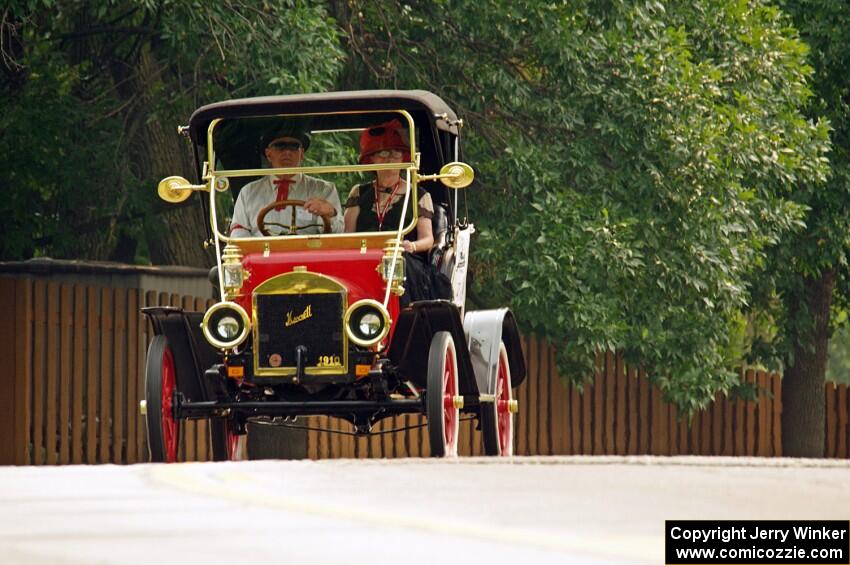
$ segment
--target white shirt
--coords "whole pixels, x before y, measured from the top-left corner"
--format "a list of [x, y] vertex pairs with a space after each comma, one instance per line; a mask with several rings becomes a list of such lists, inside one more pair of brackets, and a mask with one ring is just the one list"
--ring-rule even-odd
[[[276, 200], [278, 187], [273, 182], [278, 178], [274, 175], [269, 175], [245, 185], [240, 192], [235, 205], [230, 230], [231, 237], [258, 237], [262, 235], [257, 226], [257, 216], [262, 209]], [[293, 176], [293, 182], [289, 187], [288, 200], [307, 200], [311, 198], [320, 198], [326, 200], [334, 207], [336, 214], [330, 218], [332, 233], [341, 233], [343, 229], [343, 220], [338, 193], [333, 183], [298, 173]], [[317, 234], [323, 232], [323, 219], [299, 207], [295, 207], [297, 226], [319, 225], [314, 227], [307, 227], [298, 231], [298, 234]], [[288, 207], [280, 210], [271, 210], [264, 220], [290, 226], [293, 207]], [[271, 232], [276, 233], [281, 229], [272, 225]]]

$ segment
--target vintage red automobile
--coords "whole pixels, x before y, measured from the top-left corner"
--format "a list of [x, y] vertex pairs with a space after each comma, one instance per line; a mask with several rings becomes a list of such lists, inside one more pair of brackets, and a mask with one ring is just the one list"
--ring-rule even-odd
[[[431, 456], [456, 456], [461, 415], [477, 418], [487, 455], [512, 455], [514, 414], [519, 409], [511, 391], [525, 378], [526, 369], [515, 319], [507, 308], [474, 312], [464, 310], [470, 235], [475, 231], [466, 214], [466, 193], [473, 179], [472, 168], [459, 161], [462, 122], [440, 97], [426, 91], [362, 91], [266, 97], [226, 101], [201, 107], [179, 131], [189, 138], [196, 158], [199, 185], [175, 176], [161, 181], [159, 195], [169, 202], [181, 202], [197, 191], [210, 223], [205, 242], [218, 252], [212, 277], [221, 299], [204, 313], [169, 307], [145, 308], [155, 333], [147, 354], [145, 411], [151, 460], [171, 462], [177, 460], [180, 420], [209, 418], [214, 459], [233, 459], [250, 420], [280, 421], [293, 416], [325, 414], [347, 420], [356, 434], [369, 434], [376, 421], [396, 415], [414, 413], [426, 415]], [[231, 218], [238, 191], [245, 183], [271, 175], [304, 175], [330, 182], [344, 195], [355, 184], [390, 169], [398, 170], [404, 190], [398, 222], [379, 231], [335, 230], [325, 218], [310, 229], [302, 229], [303, 201], [286, 199], [265, 207], [258, 216], [276, 211], [277, 222], [258, 217], [263, 234], [236, 236]], [[449, 299], [406, 300], [404, 239], [416, 230], [420, 215], [417, 204], [425, 191], [432, 197], [434, 246], [424, 255], [430, 273], [450, 286]], [[358, 162], [358, 142], [386, 123], [399, 124], [407, 150], [401, 163]], [[259, 140], [284, 127], [298, 128], [311, 147], [296, 166], [276, 167], [266, 161]]]

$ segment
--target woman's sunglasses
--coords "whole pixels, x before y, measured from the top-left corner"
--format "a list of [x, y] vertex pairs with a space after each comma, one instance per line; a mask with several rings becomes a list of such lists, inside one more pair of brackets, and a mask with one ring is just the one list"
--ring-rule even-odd
[[403, 153], [401, 150], [391, 149], [384, 150], [378, 151], [372, 154], [374, 157], [385, 158], [400, 158]]

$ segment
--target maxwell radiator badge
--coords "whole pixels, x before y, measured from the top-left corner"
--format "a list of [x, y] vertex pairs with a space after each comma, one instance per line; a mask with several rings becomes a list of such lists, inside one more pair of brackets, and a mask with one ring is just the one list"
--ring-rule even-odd
[[300, 315], [294, 316], [291, 311], [287, 313], [286, 321], [284, 326], [288, 327], [312, 317], [311, 305], [308, 305]]

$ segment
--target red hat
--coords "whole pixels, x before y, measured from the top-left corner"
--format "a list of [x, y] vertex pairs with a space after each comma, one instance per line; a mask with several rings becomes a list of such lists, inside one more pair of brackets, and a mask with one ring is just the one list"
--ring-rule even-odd
[[369, 157], [375, 153], [383, 150], [394, 149], [403, 151], [403, 161], [410, 161], [410, 154], [408, 141], [404, 133], [401, 123], [397, 118], [382, 124], [363, 130], [360, 136], [360, 157], [359, 161], [361, 164], [372, 163]]

